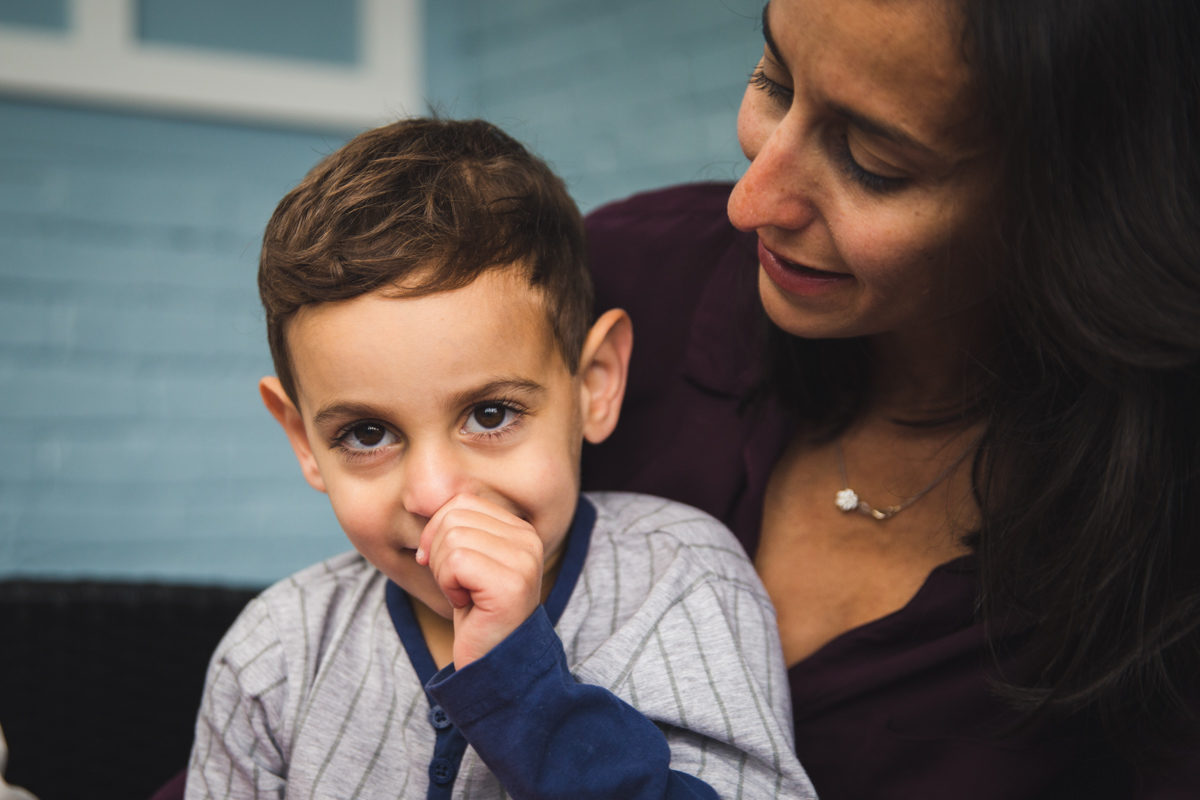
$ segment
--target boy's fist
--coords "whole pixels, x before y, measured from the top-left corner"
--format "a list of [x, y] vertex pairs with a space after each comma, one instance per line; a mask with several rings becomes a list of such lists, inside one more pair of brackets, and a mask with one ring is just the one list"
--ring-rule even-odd
[[483, 656], [529, 618], [540, 602], [543, 567], [543, 544], [532, 525], [492, 502], [470, 494], [458, 494], [433, 514], [422, 533], [416, 557], [418, 563], [428, 564], [439, 587], [454, 609], [453, 663], [459, 669]]

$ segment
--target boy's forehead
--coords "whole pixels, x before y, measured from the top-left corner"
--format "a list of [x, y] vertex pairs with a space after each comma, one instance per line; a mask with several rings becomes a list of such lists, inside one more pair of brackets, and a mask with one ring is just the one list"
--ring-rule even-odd
[[522, 270], [491, 270], [462, 288], [415, 296], [403, 287], [392, 286], [347, 300], [307, 305], [298, 310], [285, 329], [297, 389], [303, 397], [306, 388], [323, 394], [337, 389], [340, 382], [353, 381], [363, 386], [386, 385], [392, 375], [397, 383], [420, 377], [447, 385], [485, 373], [525, 376], [534, 380], [562, 365], [547, 316], [542, 291], [530, 285]]
[[[446, 306], [470, 310], [499, 312], [496, 316], [507, 317], [514, 326], [546, 336], [552, 335], [546, 311], [546, 299], [543, 290], [530, 282], [528, 270], [519, 264], [490, 269], [463, 286], [434, 291], [426, 290], [433, 280], [429, 270], [422, 270], [378, 289], [343, 300], [309, 303], [301, 306], [286, 323], [285, 332], [290, 333], [303, 319], [315, 317], [326, 317], [330, 310], [371, 300], [418, 300], [433, 298], [444, 301]], [[401, 303], [390, 306], [391, 313], [401, 315], [421, 310], [419, 305]]]

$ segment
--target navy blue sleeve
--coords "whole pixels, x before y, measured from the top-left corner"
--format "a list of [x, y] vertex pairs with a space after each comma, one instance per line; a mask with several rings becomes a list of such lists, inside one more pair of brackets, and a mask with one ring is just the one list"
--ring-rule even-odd
[[600, 687], [577, 683], [570, 673], [561, 642], [542, 606], [528, 620], [483, 658], [456, 672], [452, 664], [437, 673], [425, 687], [515, 800], [546, 800], [565, 798], [584, 800], [693, 800], [716, 800], [717, 794], [708, 784], [693, 776], [669, 769], [670, 752], [663, 733], [646, 717], [612, 693]]

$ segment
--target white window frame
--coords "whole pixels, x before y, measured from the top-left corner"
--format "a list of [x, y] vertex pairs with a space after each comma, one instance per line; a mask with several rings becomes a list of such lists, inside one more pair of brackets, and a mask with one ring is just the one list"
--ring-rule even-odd
[[0, 25], [0, 92], [72, 103], [311, 128], [361, 129], [422, 111], [422, 0], [360, 0], [360, 62], [350, 66], [272, 56], [231, 53], [189, 46], [140, 41], [136, 35], [137, 0], [68, 0], [68, 30], [60, 31]]

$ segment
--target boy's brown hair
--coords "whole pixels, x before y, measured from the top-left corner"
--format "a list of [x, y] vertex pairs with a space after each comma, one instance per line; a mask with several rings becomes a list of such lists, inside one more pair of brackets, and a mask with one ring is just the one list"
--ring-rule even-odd
[[299, 402], [286, 342], [286, 323], [304, 305], [348, 299], [378, 290], [394, 292], [395, 296], [417, 296], [462, 288], [491, 268], [519, 268], [541, 294], [551, 330], [567, 367], [575, 374], [592, 313], [592, 293], [582, 218], [560, 178], [515, 140], [487, 122], [412, 118], [364, 132], [317, 165], [279, 204], [265, 230], [258, 277], [270, 348], [278, 379], [293, 402]]

